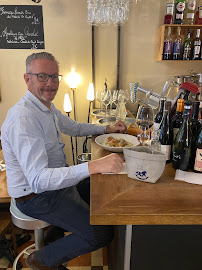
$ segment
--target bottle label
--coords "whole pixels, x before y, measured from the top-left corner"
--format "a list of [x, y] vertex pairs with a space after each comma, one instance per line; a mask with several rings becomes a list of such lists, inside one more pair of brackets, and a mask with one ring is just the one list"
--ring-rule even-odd
[[171, 54], [171, 49], [172, 45], [171, 41], [165, 41], [164, 44], [164, 55], [166, 53], [167, 54]]
[[202, 19], [202, 6], [199, 6], [199, 18]]
[[181, 42], [177, 41], [178, 42], [174, 42], [173, 45], [173, 54], [180, 54], [181, 50]]
[[184, 48], [183, 59], [185, 60], [190, 58], [191, 52], [191, 48], [192, 47], [188, 46]]
[[189, 19], [194, 19], [194, 13], [187, 13], [186, 18]]
[[194, 170], [202, 172], [202, 149], [197, 148], [195, 161]]
[[167, 15], [168, 14], [173, 14], [174, 12], [174, 3], [167, 3], [166, 8]]
[[183, 14], [180, 14], [176, 13], [176, 19], [181, 19], [182, 21], [183, 17]]
[[159, 129], [160, 125], [160, 123], [158, 123], [154, 122], [154, 124], [153, 128], [157, 130]]
[[189, 164], [190, 152], [190, 148], [183, 150], [185, 149], [175, 149], [174, 147], [173, 156], [173, 164], [175, 168], [176, 169], [187, 170]]
[[[185, 3], [183, 2], [179, 2], [176, 6], [177, 11], [179, 12], [183, 12], [185, 8]], [[177, 14], [176, 13], [176, 15], [177, 15]], [[176, 16], [176, 18], [177, 18], [177, 17]]]
[[198, 45], [194, 47], [194, 56], [197, 55], [201, 54], [200, 53], [200, 45], [199, 47]]
[[191, 0], [189, 1], [188, 2], [188, 8], [189, 10], [193, 10], [194, 11], [196, 7], [196, 1], [195, 0]]
[[167, 161], [170, 160], [171, 149], [171, 145], [161, 145], [161, 152], [165, 154], [166, 155], [166, 159]]

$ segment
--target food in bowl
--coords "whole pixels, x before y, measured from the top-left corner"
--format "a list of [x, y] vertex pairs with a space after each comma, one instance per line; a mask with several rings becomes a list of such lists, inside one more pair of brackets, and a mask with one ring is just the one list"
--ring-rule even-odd
[[108, 137], [104, 140], [102, 144], [105, 146], [114, 147], [129, 147], [133, 146], [133, 144], [129, 142], [122, 138], [118, 139], [119, 138], [115, 138], [112, 136], [110, 136]]

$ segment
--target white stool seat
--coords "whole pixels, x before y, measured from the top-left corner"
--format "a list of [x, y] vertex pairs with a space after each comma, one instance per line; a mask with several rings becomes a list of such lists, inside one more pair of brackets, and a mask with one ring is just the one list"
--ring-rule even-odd
[[18, 261], [23, 254], [25, 254], [29, 255], [28, 250], [34, 248], [34, 246], [36, 250], [38, 250], [44, 247], [44, 238], [43, 229], [48, 226], [51, 225], [46, 222], [41, 220], [35, 219], [24, 214], [17, 208], [15, 199], [11, 197], [10, 211], [12, 216], [12, 220], [15, 226], [22, 229], [29, 230], [34, 230], [35, 240], [35, 244], [33, 244], [27, 247], [19, 253], [15, 260], [13, 264], [13, 270], [16, 270]]
[[24, 214], [17, 208], [15, 199], [13, 198], [11, 198], [10, 211], [12, 215], [12, 220], [14, 224], [15, 225], [20, 228], [23, 229], [29, 230], [33, 230], [47, 227], [48, 226], [50, 225], [47, 222], [36, 219], [35, 219]]

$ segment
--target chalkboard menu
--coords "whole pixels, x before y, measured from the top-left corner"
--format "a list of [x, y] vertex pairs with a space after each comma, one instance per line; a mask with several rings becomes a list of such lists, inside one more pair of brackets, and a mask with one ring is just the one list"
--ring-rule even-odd
[[36, 5], [37, 6], [29, 5], [0, 5], [0, 49], [44, 49], [44, 36], [43, 23], [42, 6]]

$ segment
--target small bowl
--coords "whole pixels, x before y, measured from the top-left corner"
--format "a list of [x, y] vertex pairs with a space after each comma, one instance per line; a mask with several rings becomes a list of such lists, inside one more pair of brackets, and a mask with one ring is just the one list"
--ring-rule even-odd
[[91, 153], [83, 153], [79, 155], [78, 156], [77, 158], [78, 164], [82, 164], [82, 163], [91, 161]]
[[151, 148], [143, 146], [138, 146], [132, 149], [125, 149], [123, 150], [126, 163], [127, 167], [127, 173], [128, 177], [145, 182], [155, 183], [161, 176], [164, 170], [166, 162], [166, 155], [163, 153], [159, 151], [152, 150]]

